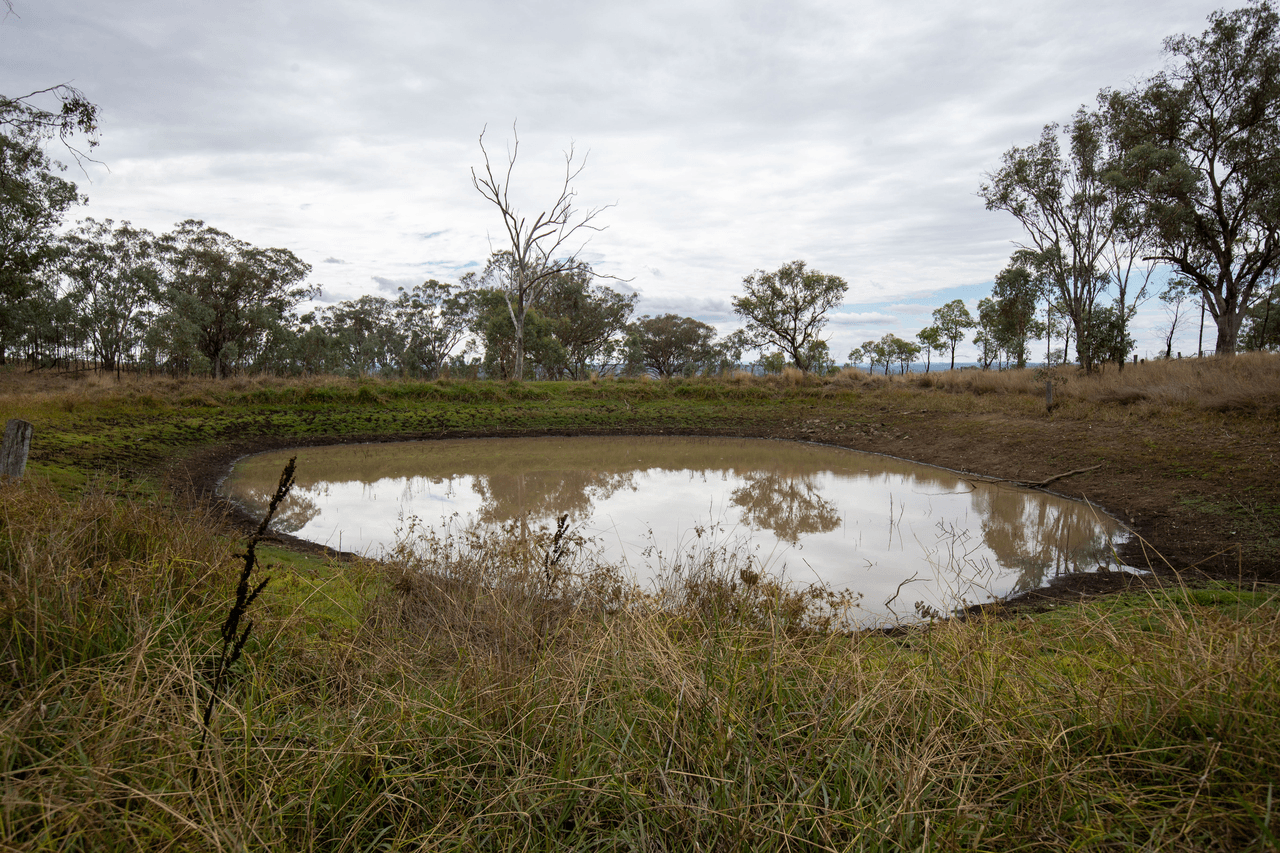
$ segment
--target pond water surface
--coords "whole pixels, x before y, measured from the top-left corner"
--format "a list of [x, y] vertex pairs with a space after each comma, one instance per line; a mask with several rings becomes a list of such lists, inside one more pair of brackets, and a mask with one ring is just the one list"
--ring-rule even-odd
[[288, 457], [298, 456], [296, 487], [272, 526], [305, 539], [374, 556], [392, 546], [410, 516], [438, 530], [517, 522], [552, 526], [563, 513], [606, 561], [623, 564], [642, 585], [660, 573], [657, 554], [672, 555], [704, 536], [748, 551], [763, 568], [798, 584], [820, 583], [862, 594], [865, 610], [891, 620], [912, 614], [915, 601], [943, 611], [1041, 586], [1057, 575], [1114, 566], [1113, 548], [1125, 535], [1117, 521], [1088, 505], [1036, 491], [965, 479], [958, 473], [883, 456], [820, 445], [753, 439], [662, 437], [467, 439], [304, 448], [260, 454], [239, 461], [223, 486], [224, 493], [253, 513], [263, 512]]

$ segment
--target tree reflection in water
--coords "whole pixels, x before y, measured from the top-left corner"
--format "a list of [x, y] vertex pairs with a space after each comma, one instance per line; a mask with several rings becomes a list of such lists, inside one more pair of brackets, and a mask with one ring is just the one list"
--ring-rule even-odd
[[618, 472], [574, 469], [559, 471], [516, 471], [476, 475], [472, 481], [472, 488], [483, 500], [477, 519], [486, 523], [499, 523], [516, 519], [548, 520], [568, 513], [571, 520], [577, 522], [591, 517], [596, 501], [606, 500], [621, 488], [634, 487], [634, 472]]
[[974, 502], [981, 519], [982, 541], [993, 552], [999, 565], [1018, 572], [1013, 593], [1038, 588], [1056, 577], [1093, 569], [1111, 562], [1111, 533], [1096, 509], [1088, 505], [1071, 502], [1048, 503], [1035, 494], [1010, 488], [997, 487], [975, 492]]
[[731, 492], [730, 503], [743, 509], [743, 520], [756, 529], [772, 531], [779, 539], [795, 545], [803, 536], [831, 531], [840, 526], [842, 517], [837, 505], [819, 495], [820, 486], [815, 483], [815, 474], [787, 474], [774, 470], [770, 471], [746, 471], [742, 473], [744, 483]]
[[[469, 525], [529, 529], [566, 515], [601, 547], [601, 559], [630, 566], [642, 583], [653, 576], [645, 549], [674, 553], [682, 535], [715, 527], [731, 537], [753, 531], [747, 546], [767, 565], [801, 584], [820, 583], [865, 594], [866, 603], [896, 600], [890, 610], [921, 601], [944, 612], [958, 600], [976, 601], [1039, 586], [1054, 576], [1112, 562], [1107, 553], [1120, 528], [1090, 507], [1046, 494], [965, 479], [956, 473], [891, 458], [802, 443], [744, 439], [649, 437], [470, 439], [298, 449], [297, 484], [275, 527], [317, 541], [337, 541], [348, 549], [372, 552], [395, 546], [400, 519], [417, 519], [433, 529], [461, 529]], [[279, 476], [278, 453], [242, 459], [223, 488], [253, 513], [266, 504]], [[887, 510], [890, 535], [883, 535]]]
[[[311, 521], [320, 515], [321, 509], [317, 502], [301, 490], [293, 489], [281, 503], [272, 521], [272, 529], [283, 533], [294, 534], [301, 530]], [[252, 507], [267, 507], [276, 489], [246, 485], [242, 495], [237, 498]]]

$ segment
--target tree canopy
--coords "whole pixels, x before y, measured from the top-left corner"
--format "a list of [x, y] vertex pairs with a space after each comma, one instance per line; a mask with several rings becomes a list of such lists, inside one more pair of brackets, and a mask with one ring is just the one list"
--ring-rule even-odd
[[954, 370], [955, 358], [955, 349], [959, 342], [963, 340], [967, 330], [975, 326], [975, 322], [971, 314], [961, 299], [954, 299], [932, 312], [935, 327], [938, 331], [941, 341], [945, 343], [950, 352], [951, 359], [950, 368]]
[[805, 261], [797, 260], [781, 267], [772, 273], [758, 270], [744, 279], [745, 295], [733, 299], [734, 311], [745, 319], [747, 332], [757, 346], [774, 346], [785, 353], [796, 367], [806, 371], [812, 371], [826, 353], [819, 335], [827, 320], [827, 313], [841, 303], [848, 287], [843, 278], [806, 269]]
[[43, 125], [23, 120], [34, 111], [15, 100], [0, 97], [0, 300], [22, 299], [33, 288], [33, 276], [58, 255], [55, 232], [67, 211], [74, 205], [83, 201], [74, 183], [59, 176], [64, 167], [51, 159], [44, 150]]
[[1270, 3], [1264, 0], [1234, 11], [1212, 13], [1208, 30], [1200, 36], [1179, 35], [1165, 40], [1165, 51], [1172, 61], [1171, 66], [1128, 91], [1102, 93], [1122, 155], [1108, 177], [1142, 203], [1152, 227], [1153, 259], [1168, 263], [1203, 295], [1217, 326], [1216, 352], [1227, 355], [1236, 351], [1240, 326], [1250, 305], [1260, 296], [1270, 271], [1280, 262], [1280, 19]]
[[629, 326], [628, 349], [628, 365], [631, 370], [651, 370], [661, 376], [669, 376], [689, 374], [716, 361], [718, 355], [715, 344], [716, 329], [695, 319], [674, 314], [666, 314], [657, 317], [643, 316]]
[[[1103, 257], [1126, 223], [1115, 187], [1102, 178], [1107, 164], [1107, 130], [1100, 115], [1080, 109], [1065, 130], [1054, 124], [1045, 125], [1038, 143], [1024, 148], [1014, 147], [1004, 154], [1002, 167], [989, 175], [979, 190], [989, 210], [1006, 210], [1021, 222], [1030, 242], [1022, 248], [1030, 252], [1073, 324], [1078, 347], [1086, 343], [1091, 314], [1110, 278], [1102, 271]], [[1094, 362], [1087, 345], [1077, 353], [1082, 366], [1091, 371]], [[1058, 137], [1065, 136], [1068, 150], [1062, 151]]]
[[316, 294], [316, 289], [301, 285], [311, 268], [286, 249], [254, 247], [198, 220], [186, 220], [162, 238], [166, 251], [168, 281], [161, 300], [165, 309], [160, 322], [170, 330], [170, 340], [187, 346], [186, 358], [200, 357], [213, 377], [226, 376], [230, 365], [244, 351], [269, 344], [272, 336], [280, 332], [285, 313]]
[[1037, 305], [1044, 291], [1044, 284], [1036, 269], [1029, 264], [1027, 253], [1016, 253], [1011, 263], [995, 277], [993, 291], [992, 331], [995, 341], [1019, 368], [1025, 368], [1028, 360], [1029, 339], [1039, 338], [1046, 333], [1046, 326], [1036, 319]]

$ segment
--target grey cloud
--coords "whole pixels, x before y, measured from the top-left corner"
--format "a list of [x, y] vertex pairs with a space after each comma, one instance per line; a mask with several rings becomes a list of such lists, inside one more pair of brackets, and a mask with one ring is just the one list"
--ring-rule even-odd
[[899, 317], [896, 313], [876, 312], [834, 312], [828, 315], [828, 328], [853, 327], [860, 327], [879, 324], [894, 325], [898, 322]]
[[[575, 188], [583, 208], [615, 202], [584, 254], [606, 271], [631, 279], [645, 313], [675, 312], [724, 325], [737, 322], [729, 303], [748, 273], [799, 258], [851, 282], [849, 299], [886, 323], [949, 287], [989, 283], [1020, 237], [1013, 217], [986, 211], [975, 191], [1007, 147], [1031, 143], [1046, 122], [1065, 120], [1103, 86], [1119, 87], [1160, 67], [1163, 36], [1201, 31], [1217, 0], [1052, 0], [1030, 5], [1012, 0], [753, 3], [661, 0], [591, 6], [560, 0], [530, 6], [487, 0], [464, 4], [381, 0], [370, 9], [333, 0], [225, 4], [216, 17], [160, 0], [113, 4], [92, 0], [23, 1], [21, 16], [0, 21], [7, 94], [73, 79], [102, 109], [104, 170], [94, 170], [87, 214], [163, 225], [194, 215], [253, 242], [328, 257], [326, 273], [344, 297], [432, 277], [449, 280], [480, 266], [502, 232], [496, 214], [470, 186], [470, 169], [481, 164], [476, 137], [487, 123], [499, 159], [517, 116], [521, 141], [515, 188], [525, 213], [541, 211], [562, 177], [561, 151], [572, 142], [591, 154]], [[440, 261], [422, 261], [424, 239]], [[846, 321], [833, 321], [832, 335], [845, 335]]]
[[393, 279], [380, 276], [373, 276], [372, 279], [376, 283], [378, 291], [395, 296], [402, 287], [406, 290], [408, 290], [420, 283], [417, 279], [405, 278]]

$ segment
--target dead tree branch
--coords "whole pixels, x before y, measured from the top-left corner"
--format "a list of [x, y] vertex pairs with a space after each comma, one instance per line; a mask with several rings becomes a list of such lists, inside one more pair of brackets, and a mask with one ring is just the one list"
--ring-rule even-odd
[[583, 266], [578, 257], [588, 240], [569, 251], [580, 231], [602, 231], [605, 227], [595, 224], [596, 218], [613, 204], [580, 211], [575, 208], [576, 191], [572, 185], [585, 167], [587, 159], [585, 155], [578, 162], [573, 144], [565, 153], [565, 171], [559, 194], [550, 208], [537, 214], [532, 221], [518, 211], [510, 196], [514, 167], [518, 156], [519, 138], [513, 123], [513, 145], [509, 148], [506, 170], [497, 175], [483, 140], [488, 127], [480, 133], [479, 141], [484, 159], [483, 174], [471, 171], [473, 185], [482, 196], [499, 209], [510, 246], [512, 275], [504, 288], [508, 309], [516, 331], [516, 355], [515, 378], [522, 379], [524, 355], [524, 323], [528, 309], [554, 277]]

